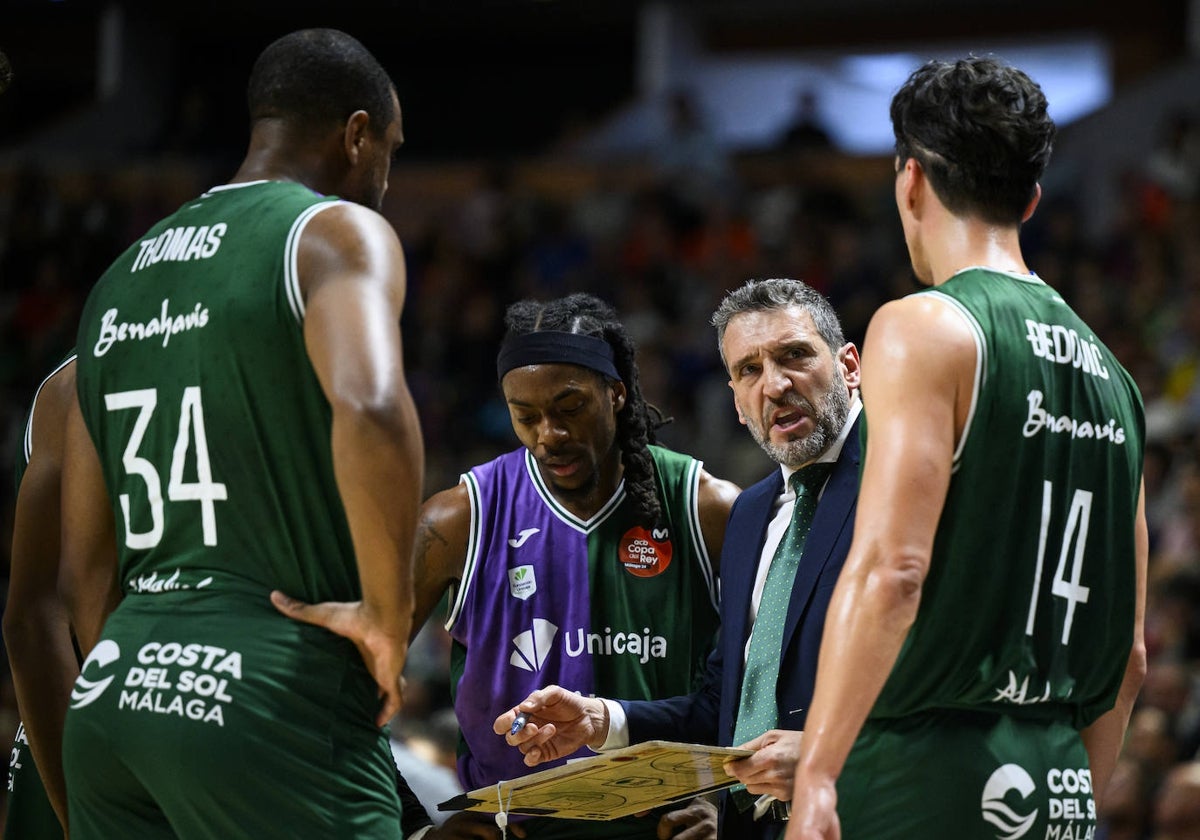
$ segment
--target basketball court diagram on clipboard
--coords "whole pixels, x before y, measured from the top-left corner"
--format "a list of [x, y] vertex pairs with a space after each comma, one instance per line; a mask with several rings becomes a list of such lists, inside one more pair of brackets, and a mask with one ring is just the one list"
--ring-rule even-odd
[[589, 820], [610, 820], [726, 788], [738, 782], [724, 771], [724, 762], [752, 754], [750, 750], [660, 741], [650, 741], [572, 761], [567, 764], [468, 792], [439, 805], [440, 811], [465, 810]]

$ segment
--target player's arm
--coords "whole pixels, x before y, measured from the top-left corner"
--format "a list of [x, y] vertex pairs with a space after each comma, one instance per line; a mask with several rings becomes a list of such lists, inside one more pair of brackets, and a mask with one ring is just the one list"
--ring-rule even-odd
[[400, 677], [407, 650], [413, 611], [412, 548], [423, 481], [423, 448], [417, 413], [405, 380], [399, 323], [405, 295], [405, 268], [401, 245], [391, 225], [380, 215], [359, 205], [341, 204], [314, 215], [300, 239], [297, 270], [305, 305], [304, 336], [309, 357], [332, 410], [331, 445], [335, 477], [349, 525], [363, 597], [355, 604], [304, 605], [274, 592], [272, 599], [284, 614], [325, 627], [355, 641], [385, 700], [377, 720], [381, 725], [399, 710], [401, 703]]
[[419, 514], [413, 557], [415, 606], [411, 634], [415, 638], [447, 591], [462, 578], [471, 524], [470, 502], [466, 484], [461, 484], [438, 493], [424, 503]]
[[1144, 482], [1140, 492], [1135, 525], [1135, 563], [1136, 577], [1133, 643], [1115, 706], [1082, 731], [1082, 738], [1088, 754], [1094, 794], [1098, 807], [1103, 802], [1104, 794], [1120, 753], [1134, 702], [1140, 689], [1147, 670], [1147, 657], [1144, 639], [1144, 620], [1147, 580], [1148, 544], [1148, 530], [1145, 514]]
[[700, 470], [698, 486], [698, 510], [703, 540], [715, 572], [719, 571], [720, 554], [730, 510], [741, 491], [739, 487], [731, 482], [716, 478], [706, 471]]
[[870, 429], [852, 547], [832, 597], [819, 656], [815, 691], [797, 766], [790, 837], [823, 836], [834, 823], [835, 783], [858, 733], [883, 686], [915, 617], [931, 558], [933, 540], [950, 479], [954, 446], [965, 418], [974, 372], [975, 347], [965, 323], [947, 306], [926, 296], [899, 300], [883, 306], [871, 321], [863, 353], [862, 395]]
[[53, 745], [60, 742], [70, 688], [78, 672], [66, 610], [58, 594], [59, 532], [63, 451], [68, 410], [74, 398], [75, 370], [73, 362], [45, 383], [39, 394], [31, 421], [33, 450], [19, 489], [14, 517], [9, 589], [3, 622], [3, 632], [12, 670], [18, 706], [36, 762], [42, 774], [52, 780], [44, 785], [59, 819], [65, 824], [65, 801], [59, 752]]
[[114, 516], [97, 451], [83, 419], [77, 399], [72, 399], [68, 407], [63, 454], [61, 498], [61, 558], [58, 576], [58, 591], [67, 609], [68, 617], [81, 653], [85, 658], [100, 640], [104, 623], [119, 601], [117, 537]]
[[[118, 560], [114, 517], [97, 452], [83, 420], [78, 400], [73, 393], [67, 404], [62, 446], [60, 506], [52, 523], [59, 529], [59, 560], [57, 570], [57, 588], [81, 652], [86, 657], [99, 641], [105, 621], [120, 599], [117, 571]], [[46, 688], [49, 708], [40, 715], [42, 722], [26, 720], [27, 733], [50, 801], [66, 826], [66, 800], [61, 761], [63, 726], [71, 683], [78, 672], [73, 653], [62, 649], [63, 640], [59, 635], [54, 643], [56, 668], [60, 672]], [[70, 656], [69, 682], [65, 657]]]

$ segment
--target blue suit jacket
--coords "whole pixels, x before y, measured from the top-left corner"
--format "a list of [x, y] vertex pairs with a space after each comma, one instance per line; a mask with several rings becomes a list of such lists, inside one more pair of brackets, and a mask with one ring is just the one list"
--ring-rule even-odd
[[[783, 491], [782, 473], [778, 469], [740, 495], [730, 513], [720, 560], [721, 596], [721, 629], [719, 642], [708, 660], [703, 683], [694, 694], [657, 701], [621, 701], [628, 716], [630, 743], [659, 739], [731, 746], [741, 688], [750, 604], [757, 569], [776, 497]], [[836, 580], [850, 547], [857, 501], [860, 457], [859, 427], [861, 416], [853, 425], [818, 504], [795, 579], [781, 645], [780, 669], [776, 692], [779, 729], [803, 730], [812, 697], [819, 649], [826, 612]], [[722, 818], [722, 838], [768, 837], [767, 825], [755, 825], [730, 807]]]

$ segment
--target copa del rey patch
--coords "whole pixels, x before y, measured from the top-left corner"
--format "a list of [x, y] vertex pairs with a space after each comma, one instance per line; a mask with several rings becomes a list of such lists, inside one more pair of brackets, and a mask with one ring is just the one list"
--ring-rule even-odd
[[618, 549], [618, 557], [626, 571], [637, 577], [654, 577], [665, 571], [671, 562], [673, 551], [668, 529], [664, 527], [651, 529], [635, 526], [627, 531], [621, 538]]

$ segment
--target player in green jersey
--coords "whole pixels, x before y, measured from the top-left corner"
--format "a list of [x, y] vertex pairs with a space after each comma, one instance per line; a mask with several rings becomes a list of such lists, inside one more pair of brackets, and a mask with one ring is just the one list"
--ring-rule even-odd
[[[231, 182], [187, 202], [130, 247], [98, 281], [83, 310], [79, 333], [78, 404], [68, 422], [64, 483], [63, 590], [85, 660], [67, 712], [63, 757], [73, 838], [397, 837], [400, 813], [390, 752], [379, 726], [397, 711], [412, 610], [411, 548], [424, 467], [420, 432], [403, 371], [399, 319], [405, 293], [404, 257], [394, 230], [379, 213], [392, 157], [402, 142], [400, 105], [388, 74], [358, 41], [335, 30], [303, 30], [273, 42], [257, 59], [247, 88], [252, 131], [247, 156]], [[124, 597], [110, 616], [95, 597], [115, 581]], [[321, 605], [292, 611], [291, 597]]]
[[[17, 495], [9, 586], [4, 615], [4, 638], [11, 662], [20, 661], [16, 690], [20, 712], [36, 732], [60, 733], [72, 684], [79, 670], [66, 613], [58, 596], [60, 497], [63, 447], [68, 410], [76, 398], [75, 355], [73, 351], [43, 380], [34, 397], [17, 458], [16, 479]], [[66, 798], [61, 769], [61, 742], [49, 743], [29, 736], [22, 720], [13, 743], [8, 774], [8, 797], [4, 836], [9, 840], [61, 840], [66, 819]], [[416, 837], [420, 829], [433, 823], [398, 771], [397, 790], [404, 807], [402, 825], [405, 837]], [[43, 783], [43, 774], [51, 779], [51, 785]], [[51, 806], [49, 790], [56, 803]]]
[[1020, 71], [988, 57], [925, 64], [896, 93], [891, 110], [897, 145], [896, 201], [916, 277], [930, 288], [880, 308], [869, 327], [863, 354], [862, 392], [867, 422], [865, 461], [854, 541], [831, 603], [795, 783], [789, 840], [1093, 838], [1096, 797], [1103, 796], [1146, 665], [1142, 634], [1147, 546], [1142, 480], [1144, 421], [1140, 396], [1130, 376], [1063, 299], [1028, 269], [1019, 244], [1019, 227], [1034, 211], [1055, 131], [1042, 90]]
[[[23, 450], [18, 460], [16, 509], [14, 515], [10, 579], [4, 617], [4, 638], [11, 662], [22, 721], [11, 753], [8, 785], [9, 799], [5, 838], [62, 838], [67, 809], [61, 769], [61, 728], [71, 684], [79, 670], [66, 615], [58, 596], [60, 494], [65, 428], [69, 408], [75, 399], [75, 357], [73, 352], [43, 381], [34, 398], [23, 438]], [[31, 734], [50, 733], [44, 741]]]

